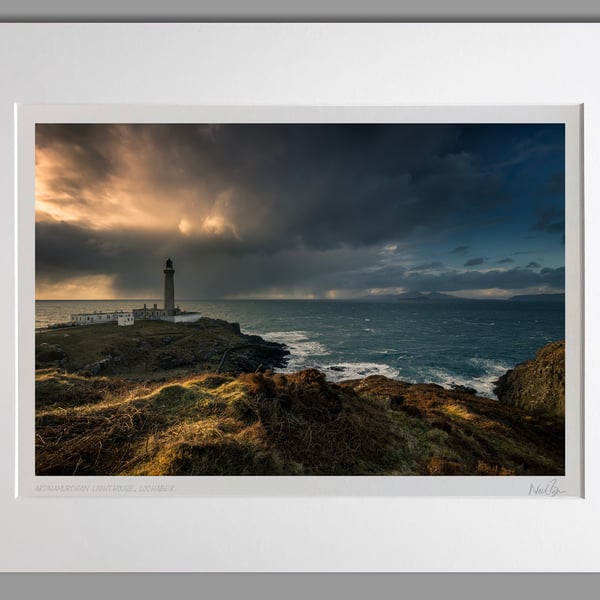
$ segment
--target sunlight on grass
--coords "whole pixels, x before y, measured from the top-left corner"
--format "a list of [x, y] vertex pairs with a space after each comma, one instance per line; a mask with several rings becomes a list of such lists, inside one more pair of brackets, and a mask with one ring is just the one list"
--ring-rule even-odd
[[465, 420], [470, 421], [474, 420], [476, 417], [465, 408], [456, 404], [448, 404], [443, 407], [444, 412], [454, 417], [458, 417]]

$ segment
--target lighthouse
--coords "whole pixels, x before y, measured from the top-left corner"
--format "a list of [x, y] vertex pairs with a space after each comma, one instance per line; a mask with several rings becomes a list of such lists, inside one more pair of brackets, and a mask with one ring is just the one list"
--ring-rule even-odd
[[174, 282], [174, 269], [172, 260], [168, 257], [164, 271], [164, 309], [167, 316], [171, 316], [175, 314]]
[[142, 307], [127, 311], [122, 310], [110, 312], [79, 313], [71, 315], [71, 324], [76, 325], [89, 325], [97, 323], [116, 323], [120, 325], [133, 325], [136, 320], [161, 320], [173, 323], [192, 323], [200, 320], [201, 316], [199, 312], [188, 311], [175, 307], [174, 286], [174, 273], [173, 262], [170, 258], [166, 260], [164, 271], [164, 306], [159, 308], [156, 302], [151, 307], [146, 304]]

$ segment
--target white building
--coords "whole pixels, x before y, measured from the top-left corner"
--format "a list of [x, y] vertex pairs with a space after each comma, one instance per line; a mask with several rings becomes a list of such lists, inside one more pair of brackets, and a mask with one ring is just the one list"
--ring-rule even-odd
[[129, 312], [127, 313], [119, 314], [117, 320], [118, 326], [129, 326], [134, 324], [134, 317], [133, 313]]
[[71, 314], [71, 323], [77, 325], [85, 325], [114, 322], [117, 322], [119, 317], [125, 314], [130, 314], [123, 311], [103, 312], [94, 311], [93, 313], [89, 313]]
[[133, 311], [134, 318], [138, 319], [161, 320], [176, 323], [196, 322], [201, 319], [201, 314], [197, 312], [188, 312], [175, 305], [174, 282], [174, 269], [172, 260], [169, 257], [166, 261], [164, 272], [164, 306], [160, 307], [155, 303], [152, 307], [148, 307], [145, 303], [142, 308], [134, 308]]

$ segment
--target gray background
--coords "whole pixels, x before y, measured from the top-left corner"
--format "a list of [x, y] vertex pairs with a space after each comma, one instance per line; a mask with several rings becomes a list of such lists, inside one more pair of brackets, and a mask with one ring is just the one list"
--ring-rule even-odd
[[247, 21], [474, 21], [600, 21], [600, 4], [595, 0], [403, 0], [302, 0], [212, 0], [53, 0], [49, 3], [42, 0], [11, 0], [0, 2], [0, 21]]
[[[471, 574], [407, 574], [357, 575], [205, 574], [160, 575], [120, 574], [1, 574], [0, 579], [1, 595], [6, 598], [176, 598], [186, 596], [202, 598], [325, 598], [369, 598], [391, 597], [420, 598], [472, 598], [541, 597], [547, 599], [571, 596], [590, 597], [600, 581], [598, 575]], [[401, 4], [392, 0], [359, 1], [311, 0], [298, 1], [256, 0], [251, 5], [243, 0], [204, 1], [180, 0], [164, 1], [106, 0], [102, 2], [86, 0], [54, 0], [51, 4], [38, 0], [0, 2], [0, 22], [23, 21], [272, 21], [544, 21], [600, 22], [600, 3], [590, 0], [572, 0], [565, 2], [530, 0], [452, 0], [412, 0]]]

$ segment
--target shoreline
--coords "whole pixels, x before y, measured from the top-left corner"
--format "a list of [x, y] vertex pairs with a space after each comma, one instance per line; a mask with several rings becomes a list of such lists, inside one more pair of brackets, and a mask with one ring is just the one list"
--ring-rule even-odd
[[[279, 374], [292, 374], [310, 368], [316, 369], [323, 373], [328, 382], [335, 383], [381, 375], [397, 381], [412, 384], [429, 384], [438, 385], [446, 389], [469, 389], [478, 396], [498, 401], [498, 397], [493, 390], [498, 379], [516, 367], [520, 363], [516, 361], [512, 365], [504, 364], [500, 369], [497, 363], [487, 372], [478, 376], [470, 376], [465, 373], [455, 373], [441, 370], [437, 367], [430, 367], [435, 371], [437, 376], [419, 378], [402, 376], [401, 368], [393, 367], [387, 362], [340, 360], [304, 361], [307, 352], [301, 348], [303, 343], [311, 345], [317, 343], [305, 337], [302, 341], [294, 340], [294, 335], [305, 332], [243, 333], [237, 323], [203, 317], [201, 321], [217, 323], [228, 330], [233, 330], [243, 336], [265, 344], [274, 344], [287, 350], [284, 363], [277, 366], [267, 364], [264, 368], [270, 368]], [[53, 325], [35, 330], [36, 336], [69, 335], [73, 332], [92, 332], [107, 325], [100, 323], [85, 325], [66, 325], [62, 327]], [[493, 361], [476, 357], [467, 360], [493, 363]], [[120, 328], [116, 331], [126, 333], [127, 328]], [[148, 320], [147, 324], [161, 322]], [[329, 352], [325, 350], [323, 356], [328, 356]], [[165, 375], [170, 373], [167, 367]]]

